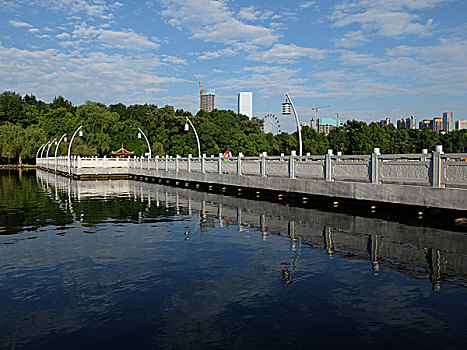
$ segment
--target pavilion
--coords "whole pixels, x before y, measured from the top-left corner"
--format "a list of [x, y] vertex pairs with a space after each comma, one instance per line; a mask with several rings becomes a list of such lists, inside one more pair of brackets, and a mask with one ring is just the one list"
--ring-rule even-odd
[[111, 151], [112, 156], [113, 156], [116, 158], [125, 158], [134, 155], [134, 152], [124, 149], [123, 144], [122, 142], [122, 146], [119, 150], [115, 151]]

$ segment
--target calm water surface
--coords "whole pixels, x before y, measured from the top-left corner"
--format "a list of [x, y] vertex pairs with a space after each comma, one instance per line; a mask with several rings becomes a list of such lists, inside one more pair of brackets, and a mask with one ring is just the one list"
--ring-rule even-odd
[[188, 348], [284, 349], [305, 348], [328, 349], [466, 349], [467, 338], [467, 233], [404, 225], [394, 222], [290, 206], [149, 183], [124, 180], [80, 182], [38, 171], [25, 173], [0, 172], [0, 349], [67, 349]]

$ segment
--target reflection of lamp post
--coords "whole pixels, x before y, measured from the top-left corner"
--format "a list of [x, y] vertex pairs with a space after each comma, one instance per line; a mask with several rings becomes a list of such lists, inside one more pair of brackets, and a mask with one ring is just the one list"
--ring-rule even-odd
[[148, 139], [143, 131], [139, 128], [138, 129], [138, 137], [140, 140], [143, 135], [147, 143], [149, 150], [149, 158], [151, 158], [152, 154], [151, 148]]
[[77, 133], [79, 132], [79, 135], [80, 137], [83, 136], [82, 125], [78, 127], [74, 133], [70, 141], [70, 143], [68, 149], [68, 156], [69, 176], [71, 173], [71, 149], [73, 141]]
[[59, 146], [63, 138], [65, 142], [67, 141], [66, 134], [67, 133], [63, 134], [59, 140], [55, 150], [55, 152], [54, 156], [55, 160], [54, 159], [55, 165], [54, 169], [56, 172], [57, 168], [57, 154], [59, 147]]
[[299, 141], [299, 156], [302, 156], [302, 142], [301, 131], [301, 127], [296, 110], [292, 101], [289, 95], [286, 92], [286, 102], [282, 104], [283, 110], [282, 114], [285, 115], [289, 115], [291, 114], [290, 109], [291, 105], [295, 116], [297, 126]]
[[189, 131], [189, 125], [191, 126], [195, 134], [197, 142], [198, 152], [198, 158], [201, 158], [200, 143], [198, 135], [196, 130], [194, 126], [187, 116], [186, 117], [186, 121], [187, 121], [184, 128], [185, 131]]

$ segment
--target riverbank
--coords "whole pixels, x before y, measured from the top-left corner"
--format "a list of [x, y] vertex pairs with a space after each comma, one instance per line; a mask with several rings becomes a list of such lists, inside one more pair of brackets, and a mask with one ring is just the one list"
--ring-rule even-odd
[[0, 164], [0, 169], [4, 170], [5, 169], [36, 169], [36, 165], [26, 164]]

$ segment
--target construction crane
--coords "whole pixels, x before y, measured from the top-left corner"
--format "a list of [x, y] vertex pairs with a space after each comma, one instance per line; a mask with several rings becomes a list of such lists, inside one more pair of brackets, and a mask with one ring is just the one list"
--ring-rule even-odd
[[330, 105], [325, 105], [327, 106], [318, 106], [314, 108], [311, 109], [316, 111], [316, 129], [319, 133], [319, 127], [318, 110], [320, 109], [330, 107]]
[[344, 113], [338, 112], [334, 113], [336, 114], [337, 120], [337, 127], [341, 126], [340, 125], [340, 116], [344, 115]]

